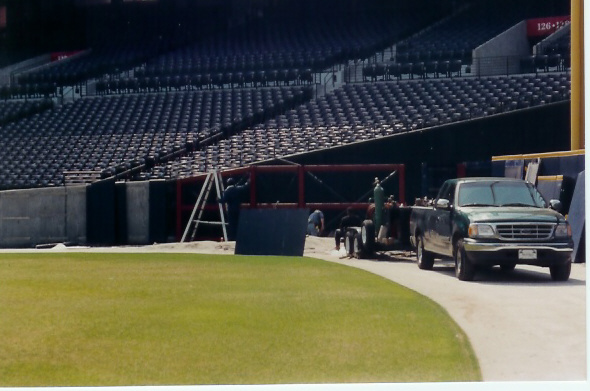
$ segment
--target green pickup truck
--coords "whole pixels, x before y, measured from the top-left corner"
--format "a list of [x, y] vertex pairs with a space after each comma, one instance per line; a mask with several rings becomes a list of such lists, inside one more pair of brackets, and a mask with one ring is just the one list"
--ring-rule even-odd
[[498, 265], [504, 270], [511, 271], [519, 264], [535, 265], [549, 268], [552, 279], [558, 281], [567, 281], [570, 275], [573, 244], [570, 227], [564, 216], [559, 213], [561, 206], [559, 201], [551, 200], [548, 204], [532, 184], [522, 180], [506, 178], [464, 178], [448, 180], [444, 183], [432, 205], [413, 207], [410, 218], [410, 241], [416, 250], [418, 266], [422, 269], [432, 269], [435, 258], [452, 257], [455, 263], [455, 274], [461, 280], [472, 280], [478, 268]]

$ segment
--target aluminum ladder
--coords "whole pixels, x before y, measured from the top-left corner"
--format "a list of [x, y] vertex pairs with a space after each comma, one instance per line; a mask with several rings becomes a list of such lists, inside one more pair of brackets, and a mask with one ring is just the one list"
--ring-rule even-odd
[[215, 186], [216, 197], [217, 195], [216, 202], [221, 197], [224, 190], [220, 173], [215, 170], [208, 173], [206, 177], [184, 232], [180, 243], [186, 242], [190, 231], [190, 235], [187, 241], [193, 241], [196, 235], [199, 225], [220, 225], [222, 228], [224, 241], [228, 241], [227, 230], [223, 205], [218, 203], [220, 217], [220, 221], [206, 221], [202, 220], [204, 210], [211, 193], [213, 186]]

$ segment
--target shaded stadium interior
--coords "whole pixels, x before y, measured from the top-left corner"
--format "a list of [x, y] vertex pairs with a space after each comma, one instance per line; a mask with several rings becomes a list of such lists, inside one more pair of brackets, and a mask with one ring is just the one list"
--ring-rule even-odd
[[[252, 165], [405, 164], [405, 201], [431, 194], [442, 180], [457, 175], [493, 175], [492, 156], [570, 151], [571, 62], [570, 1], [419, 0], [415, 1], [259, 0], [151, 1], [97, 0], [23, 1], [0, 0], [0, 163], [0, 190], [44, 189], [78, 185], [106, 189], [111, 218], [108, 223], [88, 224], [88, 242], [126, 242], [117, 236], [124, 224], [117, 214], [116, 183], [158, 181], [160, 209], [158, 241], [177, 239], [177, 226], [185, 223], [187, 216], [178, 217], [178, 200], [193, 196], [199, 185], [180, 187], [176, 184], [215, 169], [229, 173]], [[382, 172], [317, 174], [306, 187], [307, 202], [356, 203], [371, 187], [373, 177], [391, 174]], [[297, 193], [295, 176], [288, 174], [260, 174], [256, 197], [263, 202], [293, 202]], [[516, 33], [528, 19], [555, 25], [545, 33]], [[518, 50], [505, 42], [480, 54], [504, 35], [520, 37]], [[399, 186], [392, 181], [386, 191], [399, 197]], [[93, 240], [92, 233], [106, 230], [112, 234]], [[580, 170], [577, 162], [566, 174], [575, 177]]]

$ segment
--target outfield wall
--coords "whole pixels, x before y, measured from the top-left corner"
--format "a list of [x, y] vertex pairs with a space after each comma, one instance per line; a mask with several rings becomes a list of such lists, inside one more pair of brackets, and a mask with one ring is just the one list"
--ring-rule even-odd
[[159, 180], [144, 182], [126, 182], [116, 183], [110, 179], [87, 185], [32, 189], [0, 191], [0, 248], [28, 248], [46, 244], [67, 243], [79, 245], [141, 245], [167, 241], [167, 213], [168, 203], [166, 182]]
[[81, 243], [86, 243], [86, 185], [69, 187], [33, 189], [4, 191], [0, 193], [0, 247], [31, 247], [39, 244], [68, 242]]
[[166, 182], [162, 180], [153, 180], [151, 181], [117, 183], [115, 186], [116, 212], [114, 229], [116, 234], [116, 243], [124, 245], [143, 245], [167, 241], [166, 216], [167, 203], [165, 194]]
[[145, 244], [149, 243], [149, 224], [150, 220], [149, 211], [149, 203], [150, 193], [149, 182], [134, 182], [126, 184], [126, 201], [129, 206], [124, 216], [128, 222], [127, 231], [127, 242], [130, 244]]

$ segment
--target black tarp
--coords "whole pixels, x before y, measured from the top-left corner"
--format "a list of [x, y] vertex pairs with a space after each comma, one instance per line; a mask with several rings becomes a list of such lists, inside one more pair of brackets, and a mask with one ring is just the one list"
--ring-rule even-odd
[[116, 237], [115, 230], [116, 219], [115, 180], [103, 180], [90, 185], [87, 190], [87, 242], [91, 245], [112, 245], [115, 241]]
[[245, 209], [241, 211], [235, 250], [235, 254], [248, 255], [273, 255], [302, 256], [304, 251], [307, 223], [309, 209]]

